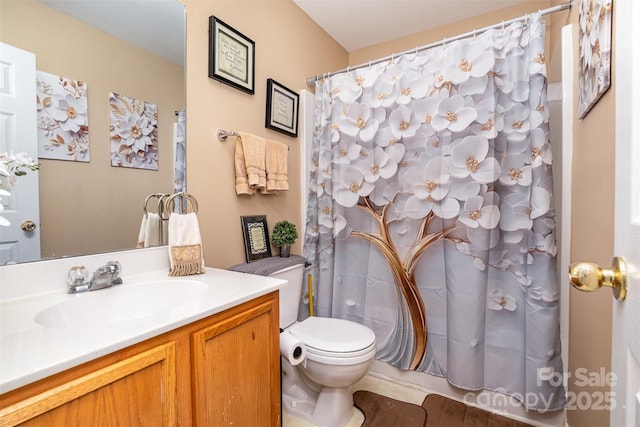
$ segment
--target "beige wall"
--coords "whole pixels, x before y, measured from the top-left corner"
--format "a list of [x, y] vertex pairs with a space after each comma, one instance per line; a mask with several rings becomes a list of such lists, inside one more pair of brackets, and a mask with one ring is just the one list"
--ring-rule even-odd
[[[207, 265], [224, 268], [245, 261], [240, 215], [266, 215], [270, 232], [277, 220], [288, 219], [301, 229], [300, 150], [300, 140], [265, 128], [266, 80], [272, 78], [294, 91], [306, 89], [305, 80], [308, 76], [345, 67], [348, 59], [347, 53], [290, 0], [272, 1], [206, 1], [185, 0], [187, 15], [187, 148], [188, 191], [198, 198], [200, 206], [199, 220], [203, 239], [204, 253]], [[246, 131], [290, 145], [288, 166], [290, 190], [276, 195], [235, 196], [234, 161], [235, 138], [231, 137], [224, 143], [217, 140], [216, 133], [218, 129]], [[255, 95], [247, 94], [208, 77], [208, 19], [212, 14], [255, 42]], [[302, 238], [298, 239], [291, 252], [300, 254]], [[277, 249], [272, 248], [273, 254], [277, 254]]]
[[[595, 106], [582, 120], [578, 120], [577, 76], [574, 87], [574, 131], [573, 161], [571, 257], [573, 261], [590, 260], [609, 267], [613, 256], [615, 164], [615, 70], [617, 53], [614, 40], [612, 63], [612, 85]], [[570, 312], [570, 368], [574, 370], [583, 366], [591, 372], [598, 372], [602, 366], [609, 373], [611, 366], [612, 305], [613, 298], [611, 292], [582, 293], [572, 288]], [[570, 411], [569, 416], [570, 426], [601, 427], [609, 425], [609, 413], [605, 411]], [[573, 28], [574, 67], [578, 65], [578, 6], [571, 11], [571, 21]], [[579, 388], [570, 380], [570, 390], [577, 394], [582, 391], [590, 394], [601, 390], [595, 387]]]
[[[41, 240], [43, 257], [84, 254], [135, 247], [145, 197], [152, 192], [173, 192], [173, 123], [177, 121], [174, 112], [185, 107], [183, 66], [160, 58], [32, 0], [1, 0], [0, 5], [0, 41], [36, 53], [36, 66], [38, 70], [86, 82], [88, 86], [89, 131], [91, 162], [87, 163], [42, 159], [40, 172], [41, 210]], [[159, 171], [110, 167], [109, 95], [111, 91], [158, 105]]]

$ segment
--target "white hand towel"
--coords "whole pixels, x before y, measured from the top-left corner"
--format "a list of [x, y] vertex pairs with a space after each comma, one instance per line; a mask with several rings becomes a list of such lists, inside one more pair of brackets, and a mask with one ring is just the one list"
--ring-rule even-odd
[[204, 273], [204, 262], [201, 237], [197, 217], [194, 212], [186, 214], [180, 214], [172, 213], [169, 218], [168, 231], [168, 237], [169, 253], [171, 265], [169, 276], [183, 276]]
[[139, 232], [138, 239], [136, 246], [136, 248], [141, 248], [145, 247], [144, 245], [147, 228], [147, 214], [145, 213], [142, 218], [141, 224]]
[[138, 248], [146, 248], [164, 245], [166, 240], [166, 225], [164, 221], [162, 221], [158, 213], [145, 213], [143, 216], [139, 232], [138, 239], [136, 246]]
[[152, 247], [159, 246], [163, 244], [161, 237], [161, 232], [162, 222], [158, 213], [147, 213], [146, 229], [144, 243], [144, 247]]

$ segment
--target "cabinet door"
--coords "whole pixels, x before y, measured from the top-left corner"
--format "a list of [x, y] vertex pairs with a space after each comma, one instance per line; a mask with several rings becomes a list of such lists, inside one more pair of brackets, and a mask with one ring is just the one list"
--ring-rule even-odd
[[176, 343], [169, 342], [123, 360], [0, 410], [0, 426], [11, 426], [19, 424], [25, 426], [50, 426], [80, 427], [93, 426], [176, 426], [176, 364]]
[[269, 294], [269, 300], [246, 306], [238, 311], [234, 310], [226, 317], [212, 325], [194, 333], [192, 337], [194, 418], [196, 426], [225, 426], [230, 425], [260, 427], [258, 426], [280, 426], [280, 367], [278, 305], [277, 293]]

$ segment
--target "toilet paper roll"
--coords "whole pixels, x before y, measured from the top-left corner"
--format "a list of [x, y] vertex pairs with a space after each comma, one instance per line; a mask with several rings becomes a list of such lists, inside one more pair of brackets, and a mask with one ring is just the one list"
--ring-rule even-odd
[[291, 334], [287, 331], [285, 331], [280, 333], [280, 349], [281, 355], [285, 357], [291, 365], [295, 366], [301, 363], [305, 360], [306, 356], [306, 349], [304, 343], [298, 340]]

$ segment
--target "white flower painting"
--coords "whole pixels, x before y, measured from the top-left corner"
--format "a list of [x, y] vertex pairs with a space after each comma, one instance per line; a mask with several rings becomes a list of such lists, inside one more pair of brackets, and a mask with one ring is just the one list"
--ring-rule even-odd
[[111, 123], [110, 127], [111, 141], [111, 166], [126, 167], [153, 170], [158, 170], [158, 135], [157, 124], [158, 110], [157, 105], [114, 93], [110, 93], [110, 115]]
[[579, 82], [579, 117], [583, 118], [597, 102], [610, 86], [611, 78], [611, 44], [612, 0], [581, 0], [579, 6], [579, 53], [580, 57]]
[[87, 96], [87, 83], [43, 72], [38, 70], [36, 74], [37, 98], [38, 144], [38, 154], [40, 158], [86, 162], [90, 162]]

